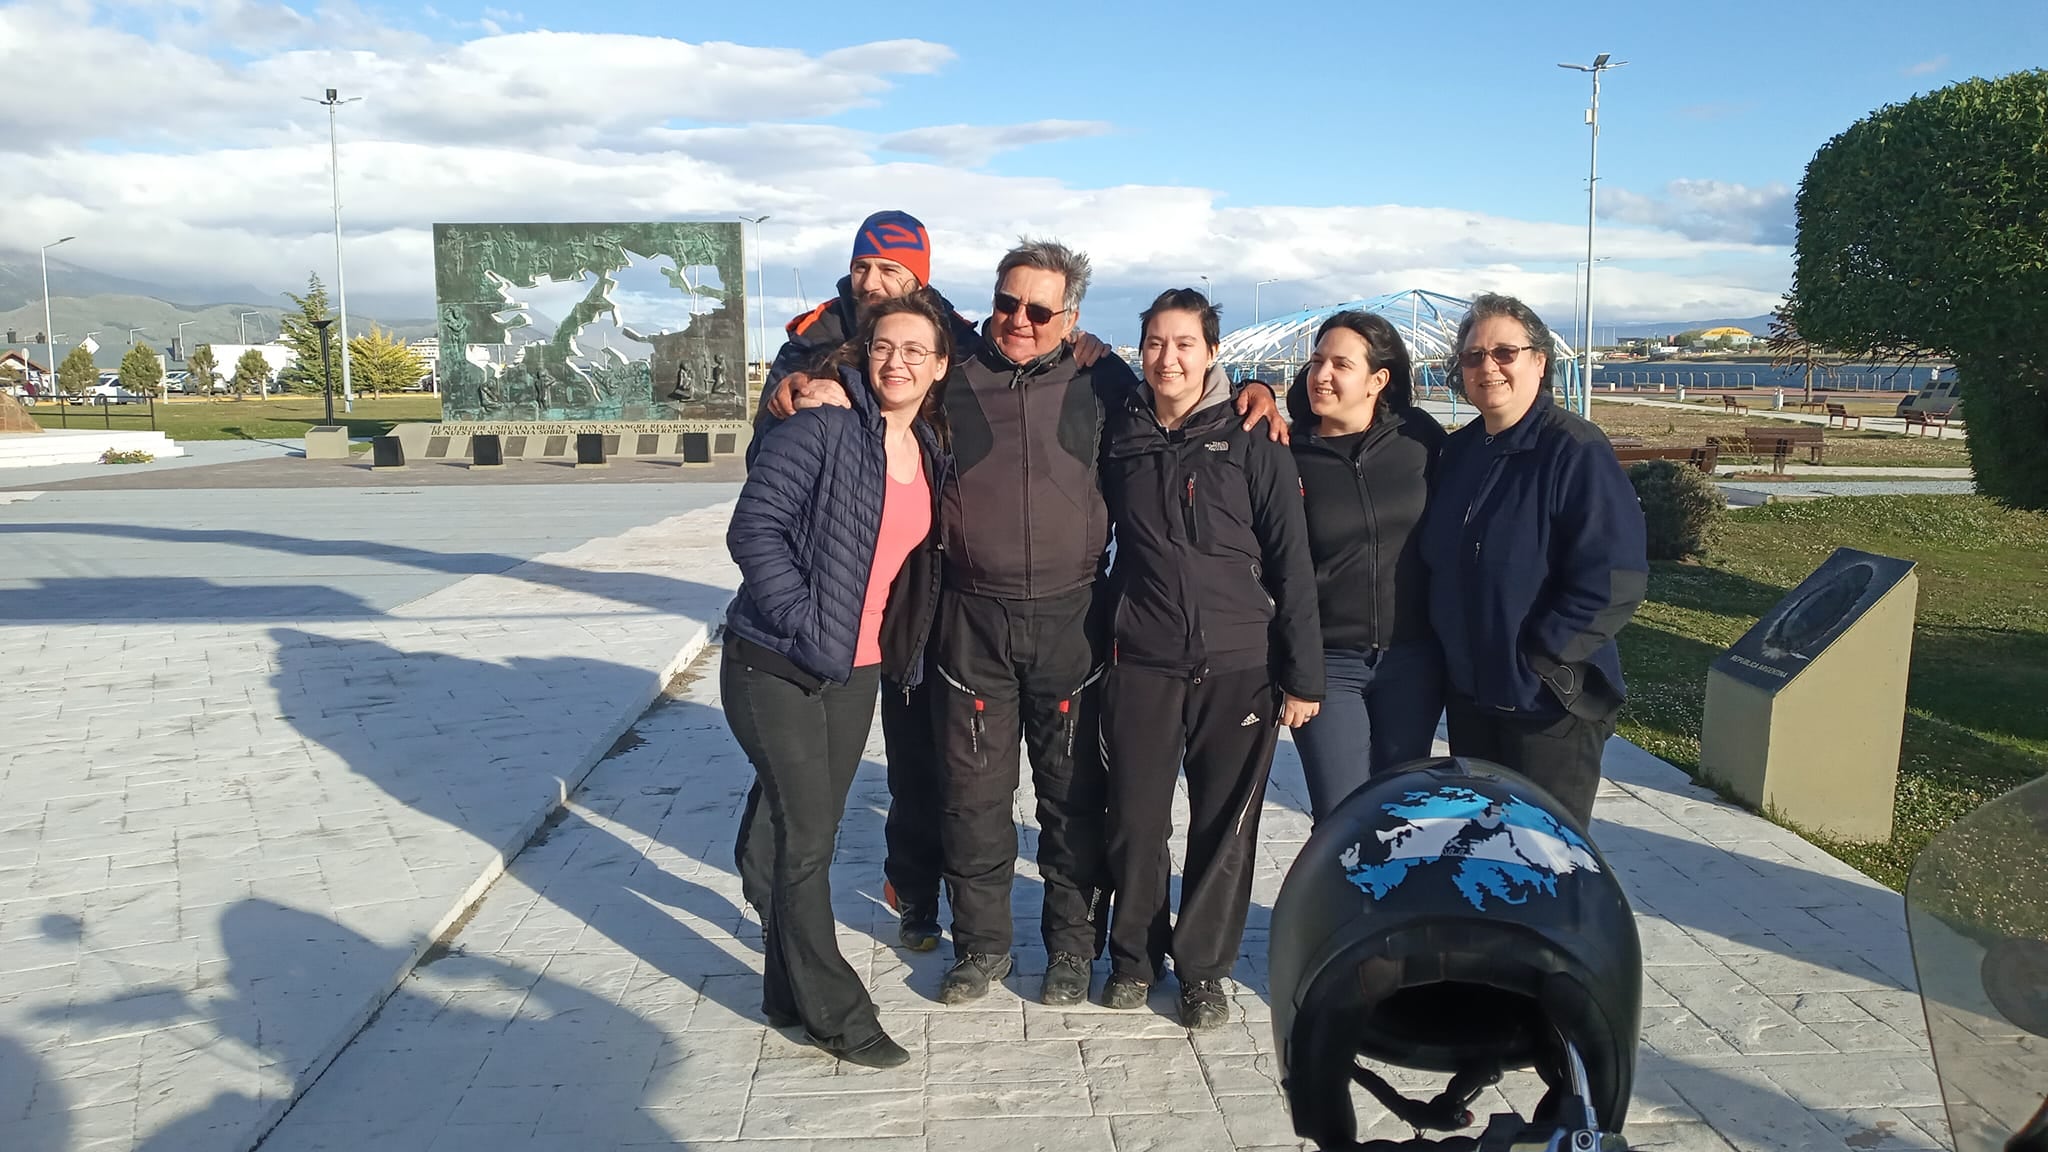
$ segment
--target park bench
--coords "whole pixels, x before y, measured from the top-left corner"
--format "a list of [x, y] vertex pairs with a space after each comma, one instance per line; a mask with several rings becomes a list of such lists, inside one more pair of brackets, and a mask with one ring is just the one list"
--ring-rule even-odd
[[1706, 474], [1712, 475], [1718, 462], [1719, 446], [1710, 439], [1707, 444], [1699, 446], [1652, 446], [1615, 444], [1616, 458], [1623, 464], [1655, 460], [1671, 460], [1684, 462]]
[[1770, 457], [1773, 472], [1782, 473], [1792, 453], [1804, 450], [1810, 463], [1820, 463], [1825, 449], [1824, 429], [1809, 424], [1747, 427], [1742, 437], [1717, 437], [1708, 439], [1721, 453], [1754, 457]]
[[1935, 430], [1936, 438], [1941, 438], [1950, 419], [1949, 415], [1918, 410], [1908, 409], [1902, 415], [1906, 432], [1910, 433], [1916, 427], [1920, 429], [1923, 435], [1931, 428]]
[[1788, 406], [1793, 407], [1804, 412], [1817, 413], [1824, 412], [1829, 406], [1831, 402], [1826, 395], [1817, 393], [1812, 400], [1803, 400], [1788, 402]]
[[1844, 405], [1836, 403], [1826, 403], [1827, 426], [1833, 426], [1836, 420], [1840, 420], [1842, 429], [1846, 430], [1851, 427], [1850, 421], [1855, 421], [1854, 427], [1860, 430], [1862, 416], [1850, 413]]
[[1747, 412], [1749, 407], [1734, 395], [1725, 394], [1721, 397], [1725, 411]]

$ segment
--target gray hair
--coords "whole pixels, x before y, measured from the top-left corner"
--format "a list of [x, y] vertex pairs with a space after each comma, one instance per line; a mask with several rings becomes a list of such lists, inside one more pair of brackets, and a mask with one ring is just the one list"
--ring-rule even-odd
[[1092, 275], [1092, 266], [1088, 257], [1056, 241], [1020, 237], [1019, 244], [1004, 255], [997, 269], [998, 287], [1011, 270], [1024, 267], [1054, 272], [1063, 276], [1065, 285], [1063, 305], [1067, 310], [1077, 309], [1085, 295]]
[[1463, 374], [1459, 359], [1471, 330], [1482, 320], [1504, 317], [1514, 320], [1524, 329], [1528, 341], [1534, 348], [1533, 354], [1542, 356], [1544, 360], [1544, 387], [1556, 387], [1555, 340], [1551, 331], [1535, 311], [1516, 297], [1503, 294], [1486, 293], [1475, 297], [1459, 326], [1447, 368], [1447, 382], [1458, 395], [1463, 396]]

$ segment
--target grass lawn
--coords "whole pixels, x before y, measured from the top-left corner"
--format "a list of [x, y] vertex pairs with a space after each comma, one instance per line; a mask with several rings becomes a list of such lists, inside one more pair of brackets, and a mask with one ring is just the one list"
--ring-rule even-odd
[[[325, 423], [325, 402], [323, 397], [289, 396], [269, 399], [211, 399], [180, 397], [156, 406], [157, 427], [175, 440], [301, 439], [309, 427]], [[340, 401], [336, 400], [336, 422], [349, 428], [351, 436], [382, 435], [398, 423], [439, 421], [440, 397], [430, 394], [409, 394], [377, 398], [358, 397], [354, 413], [342, 413]], [[30, 412], [45, 428], [69, 427], [100, 428], [103, 415], [112, 417], [112, 426], [118, 429], [148, 428], [148, 408], [137, 404], [107, 408], [66, 406], [60, 415], [55, 404], [31, 407]]]
[[[1704, 443], [1707, 436], [1739, 436], [1745, 427], [1768, 425], [1774, 421], [1754, 415], [1730, 414], [1702, 409], [1697, 412], [1619, 403], [1596, 403], [1592, 408], [1594, 421], [1611, 436], [1637, 436], [1647, 445], [1697, 446]], [[1872, 431], [1828, 429], [1823, 462], [1843, 466], [1912, 466], [1969, 467], [1967, 447], [1962, 440]]]
[[[1648, 601], [1620, 638], [1630, 695], [1619, 725], [1623, 735], [1688, 772], [1697, 772], [1706, 673], [1711, 660], [1840, 545], [1917, 561], [1920, 586], [1893, 837], [1887, 844], [1860, 845], [1808, 837], [1894, 889], [1902, 887], [1914, 857], [1930, 837], [1981, 804], [2048, 770], [2048, 560], [2048, 514], [2011, 511], [1977, 496], [1846, 497], [1733, 511], [1725, 537], [1704, 563], [1654, 564]], [[2027, 864], [2048, 876], [2048, 859]], [[2037, 916], [2048, 927], [2048, 908]]]

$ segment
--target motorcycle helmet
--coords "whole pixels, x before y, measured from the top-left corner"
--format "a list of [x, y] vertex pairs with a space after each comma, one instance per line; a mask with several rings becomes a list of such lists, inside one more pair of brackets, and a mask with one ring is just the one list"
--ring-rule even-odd
[[[1629, 1100], [1639, 1033], [1641, 953], [1631, 908], [1613, 872], [1575, 819], [1542, 788], [1511, 770], [1473, 759], [1439, 757], [1374, 776], [1320, 822], [1292, 864], [1271, 915], [1269, 958], [1272, 1025], [1295, 1132], [1325, 1148], [1354, 1148], [1358, 1129], [1349, 1087], [1358, 1082], [1414, 1127], [1456, 1130], [1474, 1122], [1464, 1107], [1505, 1070], [1534, 1067], [1550, 1090], [1529, 1118], [1532, 1126], [1555, 1125], [1570, 1148], [1617, 1147]], [[1356, 1060], [1360, 1056], [1404, 1068], [1452, 1074], [1451, 1087], [1431, 1102], [1408, 1100]]]

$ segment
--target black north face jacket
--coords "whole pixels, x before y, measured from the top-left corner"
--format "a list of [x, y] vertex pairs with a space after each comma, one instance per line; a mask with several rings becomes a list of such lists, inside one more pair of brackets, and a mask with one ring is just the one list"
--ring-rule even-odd
[[1116, 598], [1111, 632], [1116, 660], [1159, 671], [1192, 675], [1269, 667], [1278, 686], [1299, 699], [1319, 702], [1326, 692], [1315, 571], [1309, 547], [1299, 476], [1290, 449], [1258, 433], [1243, 432], [1220, 372], [1213, 369], [1202, 404], [1178, 429], [1168, 430], [1156, 419], [1148, 389], [1133, 386], [1110, 416], [1109, 441], [1103, 467], [1104, 490], [1118, 533], [1111, 577]]

